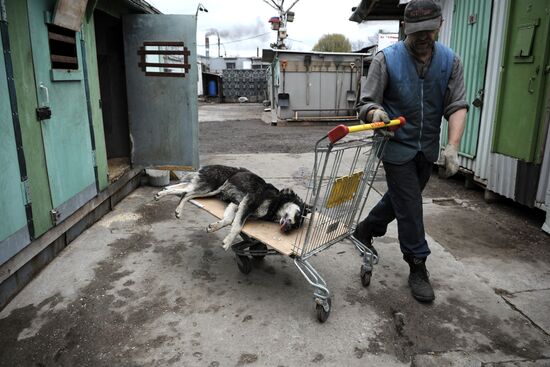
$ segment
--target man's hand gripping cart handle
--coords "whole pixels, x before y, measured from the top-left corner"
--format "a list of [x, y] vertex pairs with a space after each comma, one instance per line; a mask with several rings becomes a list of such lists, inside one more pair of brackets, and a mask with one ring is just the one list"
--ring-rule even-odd
[[360, 132], [361, 131], [372, 130], [382, 128], [390, 128], [391, 131], [394, 131], [398, 128], [406, 123], [406, 119], [402, 116], [401, 116], [396, 119], [390, 120], [390, 123], [378, 122], [374, 122], [366, 124], [357, 125], [351, 126], [343, 125], [339, 125], [334, 128], [329, 132], [327, 136], [331, 143], [333, 144], [341, 139], [350, 133]]

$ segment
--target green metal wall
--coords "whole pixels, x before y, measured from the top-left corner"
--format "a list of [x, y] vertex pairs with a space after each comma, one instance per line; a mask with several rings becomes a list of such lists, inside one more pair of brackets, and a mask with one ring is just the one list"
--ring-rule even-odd
[[[27, 168], [32, 205], [32, 214], [34, 225], [35, 237], [38, 237], [54, 226], [49, 212], [53, 209], [50, 186], [46, 164], [43, 139], [40, 122], [36, 118], [36, 109], [38, 105], [37, 87], [33, 70], [33, 60], [28, 13], [27, 1], [15, 0], [6, 0], [6, 9], [12, 58], [18, 101], [18, 109]], [[87, 17], [82, 27], [82, 36], [85, 41], [93, 127], [96, 146], [96, 157], [98, 172], [99, 189], [103, 191], [108, 185], [108, 173], [102, 117], [99, 105], [100, 101], [94, 26], [92, 17]]]
[[33, 71], [33, 67], [27, 7], [27, 2], [19, 0], [6, 0], [6, 9], [12, 58], [18, 102], [18, 110], [21, 126], [21, 130], [32, 203], [32, 212], [35, 234], [36, 238], [52, 227], [50, 212], [52, 208], [42, 137], [41, 128], [36, 118], [35, 110], [37, 106], [36, 86]]
[[[476, 98], [483, 98], [485, 75], [487, 61], [492, 1], [488, 0], [481, 1], [477, 0], [461, 0], [454, 2], [451, 39], [451, 47], [461, 58], [464, 68], [464, 76], [466, 91], [466, 100], [470, 103], [470, 109], [467, 115], [467, 123], [460, 147], [460, 154], [472, 159], [476, 156], [481, 115], [481, 108], [476, 107], [471, 104]], [[447, 123], [445, 123], [442, 134], [442, 141], [443, 145], [447, 143]]]
[[501, 78], [493, 144], [493, 151], [528, 162], [541, 163], [543, 143], [542, 133], [545, 127], [544, 112], [546, 103], [544, 99], [548, 76], [550, 72], [549, 59], [550, 46], [548, 41], [550, 36], [550, 0], [514, 0], [510, 4], [504, 56], [501, 71]]
[[[5, 37], [1, 38], [0, 45], [0, 92], [0, 138], [0, 166], [2, 170], [0, 177], [0, 216], [2, 220], [0, 227], [0, 265], [29, 243], [29, 232], [27, 226], [27, 218], [25, 210], [26, 198], [22, 182], [24, 178], [21, 174], [18, 155], [18, 146], [16, 136], [20, 134], [15, 113], [17, 111], [11, 107], [15, 102], [15, 95], [13, 85], [9, 90], [8, 83], [11, 78], [11, 60], [9, 54], [4, 52], [10, 48], [8, 43], [4, 44]], [[2, 23], [3, 37], [5, 34], [5, 23]]]
[[41, 128], [53, 206], [62, 221], [96, 194], [91, 135], [86, 100], [83, 59], [80, 45], [81, 33], [76, 33], [76, 50], [78, 62], [78, 70], [55, 69], [51, 66], [47, 23], [49, 22], [56, 4], [56, 0], [29, 0], [27, 4], [28, 8], [34, 71], [37, 87], [38, 105], [51, 107], [51, 117], [39, 122]]

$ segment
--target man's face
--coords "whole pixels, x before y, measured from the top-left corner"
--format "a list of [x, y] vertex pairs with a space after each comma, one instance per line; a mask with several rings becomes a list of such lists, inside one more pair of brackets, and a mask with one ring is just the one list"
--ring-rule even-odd
[[426, 31], [421, 31], [409, 34], [407, 37], [409, 38], [410, 44], [415, 52], [420, 54], [424, 53], [433, 48], [438, 30], [434, 30]]

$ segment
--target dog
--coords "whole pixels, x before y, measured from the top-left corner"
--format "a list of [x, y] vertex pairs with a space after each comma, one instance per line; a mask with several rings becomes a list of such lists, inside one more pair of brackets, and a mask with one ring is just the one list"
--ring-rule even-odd
[[240, 168], [221, 165], [205, 166], [183, 178], [181, 183], [165, 187], [155, 195], [155, 201], [167, 195], [177, 195], [182, 197], [175, 211], [176, 218], [180, 218], [184, 204], [193, 198], [210, 197], [216, 197], [229, 204], [228, 205], [221, 220], [208, 225], [207, 232], [213, 232], [231, 224], [230, 233], [223, 239], [223, 248], [227, 250], [241, 231], [246, 221], [250, 217], [279, 223], [281, 232], [287, 232], [300, 226], [308, 208], [299, 196], [290, 189], [279, 190], [271, 184], [267, 183], [259, 176], [245, 168]]

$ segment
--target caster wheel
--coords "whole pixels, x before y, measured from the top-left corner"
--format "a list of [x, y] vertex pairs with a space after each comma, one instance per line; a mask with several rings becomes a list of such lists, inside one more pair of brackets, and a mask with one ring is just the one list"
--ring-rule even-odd
[[251, 261], [249, 257], [240, 255], [237, 255], [237, 265], [239, 270], [244, 274], [248, 274], [251, 272], [252, 268]]
[[249, 250], [254, 252], [258, 252], [256, 254], [252, 254], [252, 257], [255, 259], [261, 260], [262, 259], [266, 256], [265, 253], [267, 253], [267, 247], [266, 245], [261, 243], [257, 243], [249, 247]]
[[367, 269], [365, 265], [362, 265], [361, 268], [360, 276], [361, 278], [361, 282], [364, 287], [368, 287], [370, 284], [372, 273], [372, 271]]
[[331, 306], [331, 298], [327, 298], [328, 306], [328, 310], [327, 312], [321, 304], [316, 304], [316, 315], [319, 322], [324, 323], [328, 318], [330, 314]]

